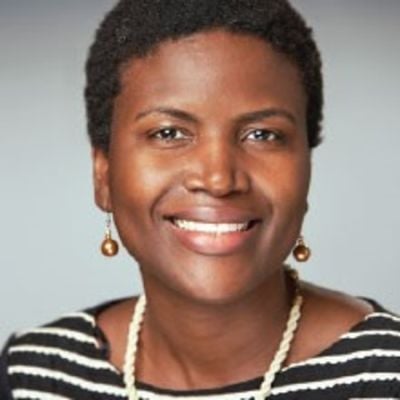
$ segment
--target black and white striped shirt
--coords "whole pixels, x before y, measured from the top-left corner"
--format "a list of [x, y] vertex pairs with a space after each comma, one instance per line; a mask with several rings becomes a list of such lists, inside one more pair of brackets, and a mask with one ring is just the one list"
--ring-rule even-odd
[[[108, 360], [108, 347], [105, 337], [96, 324], [96, 316], [105, 305], [67, 315], [50, 324], [12, 337], [3, 352], [0, 363], [0, 399], [47, 400], [64, 400], [68, 399], [91, 400], [115, 400], [128, 399], [121, 374]], [[290, 365], [277, 374], [270, 399], [285, 400], [400, 399], [400, 318], [382, 310], [376, 310], [339, 339], [331, 346], [320, 354], [305, 361]], [[254, 398], [262, 378], [256, 379], [221, 388], [196, 391], [173, 391], [160, 389], [141, 383], [137, 383], [140, 398], [144, 400], [169, 400], [180, 397], [202, 400], [249, 400]]]

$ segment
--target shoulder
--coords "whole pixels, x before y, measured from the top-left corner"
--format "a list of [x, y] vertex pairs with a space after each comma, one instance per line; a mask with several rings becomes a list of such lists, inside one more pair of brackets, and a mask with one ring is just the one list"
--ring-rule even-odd
[[357, 298], [348, 295], [343, 293], [320, 288], [314, 286], [309, 289], [308, 295], [310, 300], [308, 320], [305, 322], [310, 326], [318, 327], [318, 332], [319, 336], [324, 337], [333, 344], [342, 343], [348, 352], [362, 348], [371, 349], [375, 347], [384, 348], [391, 348], [394, 350], [400, 350], [400, 320], [399, 316], [386, 310], [375, 301]]
[[71, 398], [76, 398], [83, 395], [82, 389], [88, 395], [93, 392], [101, 392], [105, 389], [108, 394], [122, 395], [122, 391], [118, 387], [118, 371], [108, 362], [107, 357], [108, 350], [101, 332], [98, 328], [96, 322], [96, 314], [106, 305], [99, 305], [83, 311], [66, 314], [55, 320], [40, 327], [27, 330], [12, 337], [8, 343], [3, 353], [3, 375], [7, 377], [8, 385], [13, 393], [26, 392], [24, 388], [29, 387], [32, 393], [53, 394], [60, 394], [67, 395]]
[[[314, 356], [323, 352], [334, 344], [344, 336], [358, 329], [363, 330], [379, 330], [379, 338], [384, 341], [390, 337], [394, 337], [395, 343], [391, 343], [400, 350], [400, 319], [395, 315], [378, 306], [377, 303], [356, 298], [343, 293], [323, 288], [308, 284], [304, 284], [303, 290], [305, 299], [302, 319], [299, 328], [296, 342], [299, 349], [297, 353], [297, 358], [293, 362], [301, 361]], [[385, 329], [396, 333], [389, 336], [384, 334]], [[365, 336], [371, 336], [366, 333]]]
[[15, 334], [9, 346], [9, 353], [17, 353], [23, 350], [43, 350], [44, 347], [51, 348], [62, 348], [69, 351], [76, 351], [79, 347], [90, 348], [94, 348], [98, 346], [98, 342], [94, 334], [96, 322], [94, 315], [89, 308], [88, 310], [69, 313], [62, 316], [53, 321], [41, 326], [23, 331]]
[[400, 318], [396, 315], [384, 310], [373, 302], [360, 300], [344, 294], [306, 285], [305, 290], [305, 299], [304, 312], [294, 344], [299, 350], [295, 350], [295, 357], [291, 358], [280, 379], [282, 385], [276, 393], [288, 393], [295, 390], [297, 395], [307, 393], [312, 398], [334, 399], [341, 398], [400, 398]]

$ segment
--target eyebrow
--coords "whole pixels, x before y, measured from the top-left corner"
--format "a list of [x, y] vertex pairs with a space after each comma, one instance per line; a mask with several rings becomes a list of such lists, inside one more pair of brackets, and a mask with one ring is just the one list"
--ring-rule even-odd
[[[290, 112], [284, 109], [278, 108], [265, 108], [267, 109], [262, 109], [243, 114], [235, 118], [235, 122], [239, 124], [243, 124], [255, 122], [259, 121], [263, 119], [279, 116], [284, 118], [296, 126], [296, 119], [294, 115]], [[154, 113], [159, 114], [163, 114], [192, 123], [199, 123], [199, 119], [193, 115], [189, 113], [182, 110], [177, 109], [168, 107], [158, 107], [146, 110], [139, 113], [135, 117], [135, 122], [149, 115]]]
[[258, 110], [252, 112], [246, 113], [242, 115], [235, 119], [239, 124], [245, 124], [258, 121], [269, 118], [274, 117], [282, 117], [284, 118], [293, 124], [296, 125], [297, 122], [295, 116], [290, 112], [284, 109], [278, 108], [268, 108], [264, 109]]
[[199, 121], [196, 117], [189, 113], [182, 110], [177, 109], [168, 107], [157, 107], [138, 113], [135, 117], [135, 121], [137, 121], [151, 114], [155, 113], [159, 114], [163, 114], [192, 123], [198, 123]]

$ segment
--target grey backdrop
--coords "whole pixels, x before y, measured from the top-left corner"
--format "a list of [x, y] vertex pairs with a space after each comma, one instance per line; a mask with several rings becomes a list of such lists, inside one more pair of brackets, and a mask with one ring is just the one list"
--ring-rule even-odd
[[[84, 108], [82, 98], [84, 59], [94, 31], [104, 12], [113, 4], [114, 0], [0, 0], [0, 313], [0, 343], [13, 331], [43, 323], [64, 312], [84, 307], [115, 297], [128, 295], [140, 290], [137, 267], [125, 253], [112, 260], [104, 260], [97, 250], [103, 234], [104, 218], [92, 201], [90, 150], [86, 139]], [[324, 57], [326, 82], [325, 143], [314, 153], [314, 172], [309, 211], [304, 231], [314, 254], [310, 262], [300, 268], [304, 278], [355, 294], [377, 298], [388, 307], [400, 310], [399, 235], [400, 227], [400, 58], [400, 0], [294, 0], [314, 28]]]

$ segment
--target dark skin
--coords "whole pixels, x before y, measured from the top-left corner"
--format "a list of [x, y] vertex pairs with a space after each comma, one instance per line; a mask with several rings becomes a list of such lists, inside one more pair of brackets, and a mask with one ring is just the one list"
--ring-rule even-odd
[[[289, 311], [293, 288], [284, 273], [283, 264], [301, 230], [302, 221], [306, 210], [311, 164], [306, 132], [306, 113], [307, 101], [298, 69], [283, 55], [279, 54], [258, 38], [219, 31], [214, 31], [164, 43], [147, 57], [129, 62], [121, 72], [121, 91], [115, 101], [110, 147], [108, 154], [98, 149], [93, 150], [96, 202], [101, 209], [113, 212], [122, 242], [139, 263], [148, 300], [137, 361], [137, 379], [161, 387], [175, 389], [196, 389], [218, 387], [263, 375], [279, 344]], [[302, 283], [305, 300], [303, 315], [286, 364], [310, 358], [328, 347], [372, 310], [365, 303], [347, 296]], [[99, 315], [98, 321], [110, 343], [112, 364], [122, 369], [128, 326], [136, 302], [132, 299], [109, 308]], [[210, 224], [243, 224], [243, 231], [218, 234], [188, 231], [176, 225], [182, 220]]]

